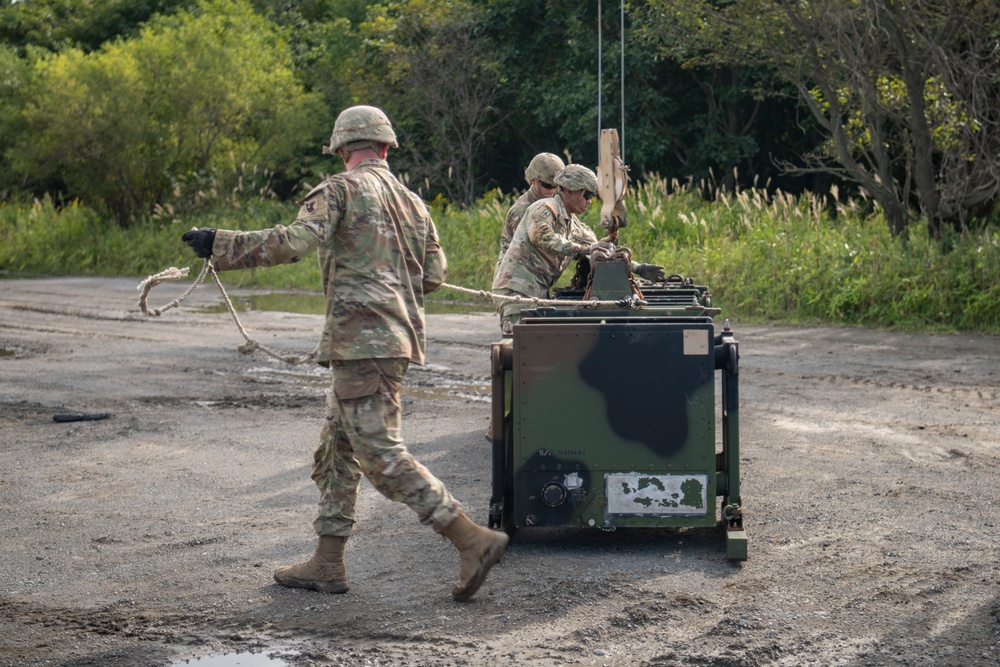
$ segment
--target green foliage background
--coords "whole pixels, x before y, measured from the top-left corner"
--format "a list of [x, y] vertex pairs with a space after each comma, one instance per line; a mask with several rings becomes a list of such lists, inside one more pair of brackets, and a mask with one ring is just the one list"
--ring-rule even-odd
[[319, 107], [319, 96], [305, 93], [293, 70], [289, 50], [276, 27], [239, 0], [207, 0], [193, 12], [153, 18], [135, 39], [109, 41], [92, 53], [70, 47], [53, 54], [39, 54], [33, 64], [34, 74], [24, 85], [18, 131], [7, 152], [13, 170], [34, 182], [57, 184], [124, 227], [151, 210], [165, 200], [178, 181], [193, 173], [224, 173], [229, 163], [259, 162], [274, 168], [298, 154], [310, 115]]
[[[20, 0], [0, 7], [0, 277], [80, 274], [143, 277], [171, 266], [198, 266], [178, 235], [192, 226], [257, 230], [294, 219], [295, 197], [341, 166], [319, 152], [340, 109], [357, 102], [383, 106], [394, 120], [402, 143], [389, 157], [393, 168], [429, 201], [451, 265], [451, 284], [489, 289], [504, 215], [523, 182], [523, 168], [535, 153], [549, 150], [581, 164], [596, 164], [597, 127], [620, 127], [633, 184], [627, 202], [631, 222], [621, 236], [638, 260], [660, 264], [710, 287], [727, 316], [745, 321], [822, 322], [937, 330], [1000, 331], [1000, 257], [994, 199], [970, 208], [959, 223], [929, 230], [925, 220], [910, 220], [900, 235], [890, 235], [883, 207], [843, 182], [789, 175], [776, 166], [822, 149], [827, 139], [774, 63], [798, 52], [793, 41], [774, 46], [768, 21], [705, 22], [709, 15], [779, 9], [782, 3], [651, 0], [628, 2], [624, 73], [619, 67], [618, 5], [564, 0], [286, 0]], [[319, 290], [315, 264], [225, 274], [229, 285]], [[470, 36], [466, 66], [450, 69], [457, 34]], [[474, 89], [486, 103], [464, 107], [455, 100]], [[434, 299], [477, 300], [442, 290]], [[824, 0], [824, 5], [850, 11], [852, 3]], [[1000, 25], [983, 25], [984, 35], [1000, 35]], [[757, 49], [767, 56], [748, 60], [741, 55]], [[596, 205], [586, 219], [598, 231]]]
[[[953, 236], [941, 241], [929, 238], [924, 227], [914, 224], [905, 235], [893, 237], [879, 220], [864, 214], [857, 203], [845, 202], [832, 209], [811, 196], [768, 195], [760, 189], [716, 194], [707, 201], [700, 192], [711, 187], [651, 179], [627, 196], [630, 221], [620, 238], [638, 260], [663, 264], [669, 273], [680, 273], [710, 287], [724, 317], [743, 322], [832, 323], [942, 332], [957, 331], [1000, 332], [1000, 232], [992, 230]], [[295, 206], [267, 199], [219, 206], [181, 219], [151, 218], [128, 229], [103, 224], [99, 215], [76, 202], [61, 207], [46, 199], [27, 205], [0, 204], [0, 235], [8, 241], [0, 248], [0, 263], [8, 277], [79, 274], [135, 277], [136, 281], [171, 266], [189, 266], [194, 277], [202, 264], [179, 239], [180, 233], [193, 226], [256, 230], [292, 220], [296, 212]], [[493, 192], [471, 207], [435, 206], [432, 211], [449, 263], [448, 283], [475, 289], [489, 290], [504, 216], [513, 198]], [[292, 265], [220, 274], [226, 285], [320, 291], [317, 265], [310, 260]], [[490, 301], [446, 289], [436, 291], [431, 300], [464, 302], [483, 310], [493, 310]], [[597, 203], [586, 214], [596, 232]], [[157, 304], [155, 289], [150, 303]]]

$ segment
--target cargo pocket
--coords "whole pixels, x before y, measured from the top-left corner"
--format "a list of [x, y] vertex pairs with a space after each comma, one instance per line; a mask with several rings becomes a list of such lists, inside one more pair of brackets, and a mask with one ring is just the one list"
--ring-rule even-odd
[[357, 399], [376, 394], [379, 392], [382, 377], [377, 366], [372, 362], [352, 364], [353, 368], [348, 369], [343, 362], [334, 362], [334, 374], [333, 391], [339, 401]]

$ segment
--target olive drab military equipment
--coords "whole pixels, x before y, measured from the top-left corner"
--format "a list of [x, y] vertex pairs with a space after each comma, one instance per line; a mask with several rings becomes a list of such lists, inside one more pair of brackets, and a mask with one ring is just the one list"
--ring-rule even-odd
[[[580, 527], [602, 528], [713, 527], [721, 520], [725, 528], [726, 556], [732, 560], [747, 560], [747, 544], [740, 493], [738, 409], [738, 343], [728, 325], [716, 332], [708, 290], [678, 276], [658, 286], [642, 288], [647, 305], [639, 309], [586, 309], [580, 293], [560, 293], [568, 305], [523, 311], [510, 336], [491, 345], [493, 392], [493, 430], [493, 484], [489, 523], [512, 534], [517, 529]], [[715, 375], [721, 375], [721, 448], [717, 448]], [[624, 296], [630, 293], [621, 273], [610, 277]], [[614, 262], [598, 263], [595, 280]]]
[[[555, 299], [566, 304], [523, 310], [511, 333], [491, 346], [492, 406], [492, 490], [489, 523], [512, 534], [518, 529], [592, 527], [601, 529], [724, 526], [726, 557], [739, 562], [747, 559], [747, 539], [743, 524], [739, 463], [738, 344], [728, 322], [720, 329], [712, 319], [722, 311], [712, 306], [709, 289], [677, 274], [638, 289], [631, 273], [629, 250], [609, 244], [592, 253], [587, 285], [557, 291]], [[716, 376], [721, 377], [721, 405], [716, 404]], [[717, 416], [721, 425], [721, 438], [716, 439]], [[598, 299], [600, 308], [587, 305], [590, 299]]]
[[562, 160], [553, 153], [543, 152], [535, 156], [531, 161], [525, 171], [525, 179], [529, 184], [534, 178], [548, 184], [553, 184], [556, 176], [565, 166]]
[[390, 122], [388, 118], [382, 110], [371, 106], [359, 105], [343, 110], [335, 122], [329, 145], [324, 147], [323, 152], [327, 154], [336, 154], [337, 150], [345, 145], [357, 142], [370, 142], [389, 145], [394, 148], [398, 146], [397, 139]]

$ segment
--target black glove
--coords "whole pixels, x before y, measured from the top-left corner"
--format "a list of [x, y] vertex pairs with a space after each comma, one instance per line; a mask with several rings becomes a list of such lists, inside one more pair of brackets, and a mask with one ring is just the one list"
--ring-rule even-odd
[[653, 282], [661, 282], [665, 280], [665, 272], [663, 267], [655, 264], [639, 264], [634, 272], [644, 279]]
[[181, 239], [190, 246], [199, 258], [208, 258], [212, 256], [212, 251], [216, 234], [216, 230], [211, 228], [201, 228], [188, 231], [182, 234]]

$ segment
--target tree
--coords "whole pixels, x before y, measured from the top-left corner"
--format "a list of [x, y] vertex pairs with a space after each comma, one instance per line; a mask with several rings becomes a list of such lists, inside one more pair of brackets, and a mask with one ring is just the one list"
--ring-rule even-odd
[[827, 138], [822, 151], [805, 155], [799, 164], [785, 163], [788, 168], [805, 173], [826, 173], [855, 182], [868, 191], [884, 210], [891, 232], [900, 234], [916, 209], [936, 234], [946, 222], [963, 228], [973, 210], [994, 207], [1000, 186], [1000, 4], [983, 0], [818, 0], [803, 3], [784, 0], [748, 0], [738, 3], [700, 1], [650, 0], [658, 9], [662, 34], [680, 34], [703, 50], [705, 62], [755, 62], [772, 67], [797, 90]]
[[650, 2], [630, 1], [624, 11], [624, 69], [622, 65], [622, 16], [619, 3], [608, 0], [601, 3], [601, 46], [598, 39], [598, 3], [569, 0], [486, 0], [488, 29], [495, 39], [508, 83], [501, 105], [512, 110], [500, 141], [494, 170], [512, 171], [522, 188], [521, 172], [531, 156], [542, 150], [569, 154], [575, 162], [593, 165], [597, 159], [599, 77], [602, 127], [617, 127], [625, 145], [625, 160], [636, 178], [650, 171], [668, 177], [703, 179], [711, 173], [732, 176], [736, 170], [743, 184], [780, 179], [772, 160], [790, 157], [815, 145], [812, 134], [797, 122], [801, 113], [793, 96], [777, 93], [788, 85], [776, 79], [773, 70], [761, 66], [716, 63], [696, 68], [698, 52], [683, 42], [666, 43], [664, 22]]
[[[284, 0], [278, 3], [271, 0], [251, 0], [257, 11], [281, 28], [287, 39], [296, 74], [307, 91], [319, 95], [323, 102], [311, 118], [312, 126], [320, 129], [317, 142], [328, 138], [336, 117], [340, 111], [354, 104], [358, 96], [354, 89], [352, 61], [363, 40], [358, 27], [366, 17], [369, 6], [377, 3], [371, 0]], [[275, 189], [281, 194], [288, 194], [300, 186], [302, 179], [315, 179], [340, 168], [340, 162], [318, 152], [309, 152], [298, 157], [293, 168], [286, 169], [275, 184]]]
[[21, 133], [21, 119], [19, 112], [23, 104], [23, 96], [31, 76], [31, 68], [27, 61], [19, 56], [14, 48], [0, 44], [0, 199], [5, 198], [8, 192], [16, 186], [16, 178], [12, 171], [6, 154], [14, 138]]
[[431, 182], [441, 187], [449, 200], [470, 205], [476, 196], [486, 147], [493, 131], [505, 115], [495, 106], [503, 83], [491, 40], [482, 33], [482, 15], [471, 3], [448, 0], [405, 0], [381, 6], [375, 4], [360, 29], [364, 42], [356, 60], [355, 93], [359, 98], [387, 110], [401, 138], [398, 164], [414, 183]]
[[[887, 0], [869, 0], [859, 3], [830, 2], [814, 9], [782, 4], [787, 23], [804, 39], [806, 75], [794, 81], [830, 137], [828, 154], [836, 160], [838, 173], [861, 184], [884, 205], [892, 232], [901, 232], [912, 209], [917, 209], [936, 235], [944, 222], [965, 226], [969, 209], [995, 200], [1000, 188], [1000, 114], [1000, 81], [998, 77], [1000, 10], [995, 3], [963, 0], [902, 2]], [[829, 169], [807, 155], [805, 169]]]
[[61, 177], [68, 193], [115, 217], [122, 225], [147, 212], [171, 190], [172, 180], [190, 173], [249, 163], [277, 169], [310, 137], [307, 121], [316, 104], [316, 97], [305, 94], [293, 73], [286, 45], [269, 22], [254, 14], [245, 0], [205, 0], [193, 11], [156, 19], [135, 40], [117, 40], [90, 54], [74, 48], [38, 60], [22, 114], [24, 128], [9, 152], [13, 166], [29, 179]]
[[196, 0], [21, 0], [14, 2], [3, 0], [4, 4], [0, 5], [0, 42], [16, 47], [22, 52], [31, 45], [53, 51], [72, 46], [90, 52], [117, 38], [137, 35], [142, 25], [156, 14], [166, 14], [194, 5]]

